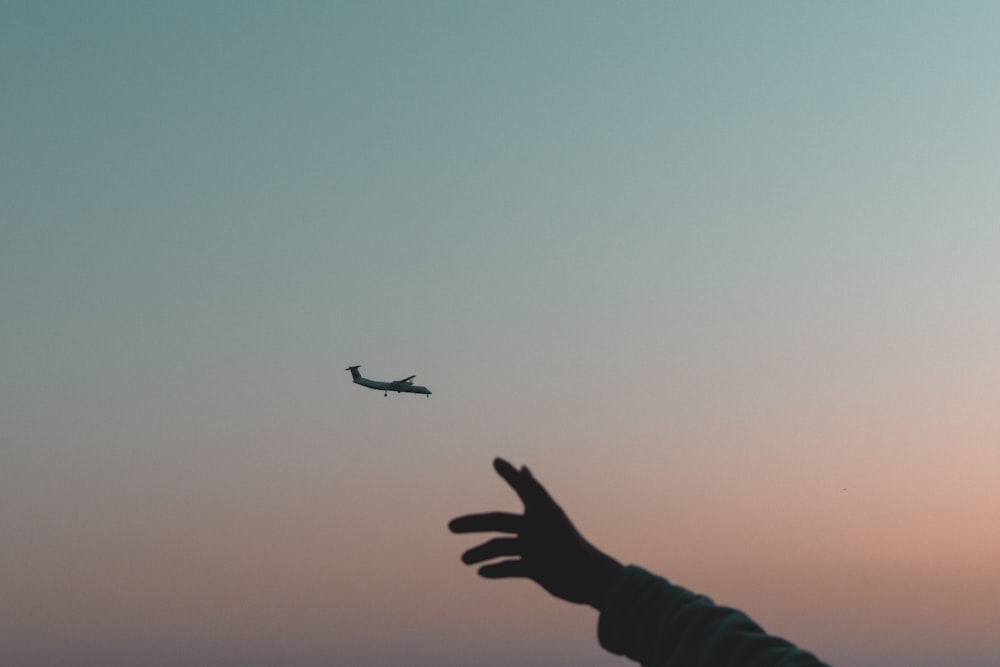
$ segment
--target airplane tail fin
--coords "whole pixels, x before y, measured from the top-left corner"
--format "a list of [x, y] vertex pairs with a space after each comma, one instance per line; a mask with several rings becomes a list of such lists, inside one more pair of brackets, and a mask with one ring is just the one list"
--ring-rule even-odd
[[360, 366], [358, 364], [354, 366], [350, 366], [344, 370], [350, 371], [354, 380], [361, 378], [361, 375], [359, 371]]

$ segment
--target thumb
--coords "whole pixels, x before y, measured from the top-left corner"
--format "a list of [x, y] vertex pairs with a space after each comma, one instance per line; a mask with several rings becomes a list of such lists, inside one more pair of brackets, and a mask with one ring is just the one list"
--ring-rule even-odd
[[558, 506], [554, 500], [542, 484], [537, 481], [528, 466], [523, 466], [519, 472], [521, 480], [520, 486], [525, 502], [529, 502], [536, 505], [541, 505]]

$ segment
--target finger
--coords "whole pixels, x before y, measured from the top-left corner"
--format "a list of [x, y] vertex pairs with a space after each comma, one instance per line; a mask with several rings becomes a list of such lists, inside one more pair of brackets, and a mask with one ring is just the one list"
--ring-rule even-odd
[[479, 568], [478, 573], [482, 577], [494, 579], [514, 577], [529, 577], [527, 569], [521, 560], [512, 559], [490, 564]]
[[504, 459], [498, 457], [493, 460], [494, 469], [520, 496], [519, 483], [519, 474], [516, 468]]
[[530, 482], [535, 481], [529, 475], [525, 476], [526, 467], [522, 467], [520, 471], [504, 459], [498, 457], [494, 461], [494, 467], [497, 472], [512, 488], [517, 494], [526, 507], [536, 500], [537, 495], [534, 491]]
[[502, 512], [485, 513], [466, 515], [453, 519], [449, 524], [449, 528], [453, 533], [487, 532], [517, 533], [521, 528], [523, 521], [523, 516]]
[[534, 503], [546, 503], [555, 504], [555, 502], [551, 497], [546, 489], [536, 480], [528, 467], [524, 465], [520, 472], [520, 477], [521, 493], [522, 499], [529, 498]]
[[507, 461], [499, 457], [494, 460], [494, 466], [496, 470], [515, 491], [526, 507], [545, 503], [556, 504], [545, 488], [536, 480], [528, 467], [524, 465], [519, 471]]
[[520, 546], [518, 538], [495, 538], [466, 551], [462, 556], [462, 561], [466, 564], [473, 564], [500, 557], [513, 556], [520, 555]]

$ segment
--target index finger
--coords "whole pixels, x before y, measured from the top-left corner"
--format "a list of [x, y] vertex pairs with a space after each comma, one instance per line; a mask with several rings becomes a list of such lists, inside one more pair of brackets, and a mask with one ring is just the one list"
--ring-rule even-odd
[[454, 519], [448, 524], [450, 530], [455, 533], [484, 532], [518, 533], [521, 526], [522, 516], [503, 512], [490, 512], [485, 513], [465, 515]]

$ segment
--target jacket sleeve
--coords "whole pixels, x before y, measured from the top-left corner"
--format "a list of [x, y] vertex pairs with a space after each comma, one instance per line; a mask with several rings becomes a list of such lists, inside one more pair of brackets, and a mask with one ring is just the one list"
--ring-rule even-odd
[[646, 667], [828, 667], [816, 657], [785, 640], [768, 634], [745, 614], [737, 610], [715, 605], [709, 598], [695, 594], [631, 564], [618, 573], [601, 608], [598, 629], [599, 641], [604, 648], [614, 654], [627, 656]]

